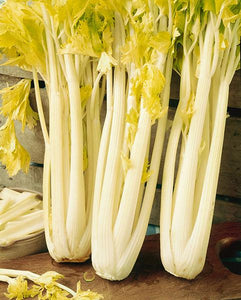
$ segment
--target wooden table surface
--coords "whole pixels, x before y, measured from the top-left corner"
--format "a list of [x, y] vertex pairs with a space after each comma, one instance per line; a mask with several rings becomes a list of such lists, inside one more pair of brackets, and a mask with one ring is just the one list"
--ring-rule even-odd
[[[92, 282], [87, 282], [83, 279], [83, 275], [86, 271], [95, 273], [89, 261], [82, 264], [64, 263], [60, 264], [53, 261], [47, 253], [42, 253], [13, 260], [5, 261], [0, 263], [0, 268], [9, 268], [27, 270], [41, 274], [47, 271], [54, 270], [66, 276], [62, 281], [64, 284], [76, 290], [76, 284], [80, 279], [82, 289], [90, 289], [104, 295], [104, 300], [140, 300], [191, 299], [189, 300], [202, 299], [218, 300], [225, 299], [241, 299], [241, 275], [233, 274], [223, 266], [218, 256], [218, 244], [225, 239], [234, 239], [241, 240], [241, 223], [222, 223], [224, 224], [214, 225], [211, 234], [206, 263], [203, 272], [192, 281], [177, 278], [165, 272], [161, 264], [159, 253], [159, 235], [147, 236], [140, 254], [132, 272], [128, 278], [119, 282], [112, 282], [102, 279], [96, 275]], [[0, 282], [0, 300], [5, 299], [4, 292], [6, 292], [7, 284]]]

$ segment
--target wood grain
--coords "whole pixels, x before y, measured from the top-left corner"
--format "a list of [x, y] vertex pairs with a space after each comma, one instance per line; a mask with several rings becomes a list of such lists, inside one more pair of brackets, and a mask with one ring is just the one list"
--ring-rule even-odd
[[224, 221], [222, 220], [226, 220], [228, 222], [232, 222], [237, 221], [235, 222], [241, 221], [241, 205], [239, 204], [226, 201], [219, 199], [218, 199], [215, 204], [214, 218], [214, 222], [216, 223], [220, 223]]
[[[74, 289], [76, 288], [76, 282], [80, 280], [83, 289], [90, 289], [103, 294], [106, 300], [178, 300], [182, 299], [199, 300], [207, 300], [236, 299], [241, 298], [241, 276], [232, 273], [222, 265], [217, 253], [220, 242], [225, 238], [241, 239], [241, 223], [224, 223], [222, 224], [213, 226], [204, 271], [194, 279], [190, 281], [183, 279], [177, 278], [164, 271], [160, 261], [159, 248], [159, 235], [155, 235], [146, 237], [143, 247], [133, 270], [128, 278], [119, 282], [112, 282], [102, 279], [96, 275], [95, 280], [91, 282], [85, 282], [83, 279], [84, 272], [94, 272], [90, 261], [80, 264], [59, 264], [53, 261], [47, 253], [30, 256], [10, 261], [1, 262], [1, 268], [12, 268], [32, 271], [38, 273], [42, 273], [50, 270], [54, 270], [65, 275], [64, 284]], [[2, 293], [6, 291], [7, 285], [0, 282], [0, 299], [5, 299]]]
[[20, 188], [27, 189], [42, 193], [43, 168], [38, 166], [30, 166], [29, 171], [27, 174], [21, 171], [15, 176], [11, 177], [10, 177], [5, 169], [1, 164], [0, 167], [0, 188], [5, 187], [5, 186], [11, 188]]
[[222, 157], [220, 169], [220, 173], [218, 185], [218, 193], [222, 195], [226, 195], [234, 197], [241, 198], [241, 118], [228, 118], [226, 124]]
[[[31, 71], [27, 71], [15, 66], [5, 65], [7, 66], [1, 65], [0, 66], [0, 74], [14, 76], [12, 77], [23, 78], [33, 79], [33, 76]], [[1, 64], [6, 60], [1, 60], [0, 63]], [[39, 77], [40, 79], [40, 76]]]
[[20, 79], [14, 76], [0, 74], [0, 89], [2, 89], [6, 87], [7, 87], [7, 85], [11, 86], [17, 83]]
[[229, 107], [236, 108], [241, 108], [241, 69], [240, 69], [238, 70], [237, 70], [232, 81], [230, 86], [229, 97]]

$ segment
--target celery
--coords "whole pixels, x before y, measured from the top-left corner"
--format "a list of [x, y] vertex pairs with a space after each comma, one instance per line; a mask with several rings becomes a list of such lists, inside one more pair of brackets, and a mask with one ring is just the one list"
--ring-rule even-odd
[[[51, 255], [57, 261], [83, 261], [89, 258], [90, 252], [90, 241], [92, 217], [92, 206], [93, 190], [101, 130], [100, 119], [100, 113], [103, 95], [100, 91], [100, 80], [105, 74], [103, 66], [99, 68], [98, 63], [103, 53], [111, 58], [111, 35], [112, 11], [100, 0], [98, 9], [93, 1], [83, 1], [79, 3], [70, 0], [63, 3], [56, 3], [36, 1], [29, 3], [11, 0], [1, 5], [0, 16], [1, 27], [0, 40], [1, 52], [8, 58], [7, 64], [15, 64], [25, 69], [31, 70], [33, 74], [38, 112], [45, 143], [43, 191], [44, 220], [47, 244]], [[15, 86], [2, 91], [3, 99], [2, 112], [8, 119], [0, 134], [0, 138], [6, 146], [0, 149], [0, 159], [13, 176], [21, 167], [27, 172], [30, 159], [28, 154], [19, 143], [15, 134], [13, 121], [21, 120], [24, 130], [25, 124], [32, 128], [36, 123], [37, 115], [29, 109], [28, 94], [31, 82], [26, 80]], [[47, 127], [42, 105], [37, 72], [45, 82], [49, 101], [49, 128]], [[8, 109], [8, 101], [11, 92], [14, 96], [11, 110]], [[12, 145], [16, 145], [18, 152], [12, 152]], [[26, 109], [20, 109], [24, 102]]]
[[[89, 290], [85, 291], [81, 289], [80, 280], [77, 284], [77, 288], [76, 292], [64, 285], [57, 281], [65, 276], [53, 271], [49, 271], [41, 275], [31, 272], [22, 270], [6, 269], [0, 269], [0, 280], [4, 282], [8, 283], [7, 293], [4, 294], [8, 300], [14, 298], [19, 299], [32, 298], [38, 295], [38, 299], [62, 299], [64, 300], [71, 299], [75, 300], [86, 299], [98, 300], [103, 299], [103, 295], [93, 292]], [[33, 285], [29, 288], [27, 280], [33, 281]]]
[[[115, 19], [113, 53], [118, 65], [114, 67], [114, 74], [113, 78], [107, 76], [107, 113], [101, 139], [96, 175], [96, 181], [94, 197], [92, 239], [92, 263], [98, 275], [111, 280], [120, 280], [128, 276], [135, 262], [144, 239], [155, 191], [166, 125], [172, 64], [171, 47], [172, 18], [171, 3], [165, 5], [161, 3], [159, 7], [152, 2], [138, 1], [134, 3], [128, 1], [118, 6], [114, 1]], [[152, 126], [158, 119], [159, 123], [150, 168], [148, 163], [149, 155], [150, 138]], [[146, 188], [143, 186], [146, 181]]]
[[[228, 91], [230, 82], [238, 64], [238, 48], [240, 20], [240, 6], [235, 2], [220, 1], [214, 2], [205, 1], [201, 4], [197, 2], [187, 2], [177, 1], [180, 10], [177, 10], [175, 23], [182, 35], [180, 37], [176, 57], [176, 67], [181, 74], [180, 95], [180, 101], [174, 118], [167, 149], [163, 174], [161, 202], [160, 230], [161, 240], [161, 257], [165, 269], [176, 276], [192, 279], [200, 273], [204, 265], [212, 221], [221, 157], [224, 132], [228, 99]], [[175, 166], [178, 143], [181, 143], [181, 152], [176, 176], [174, 171]], [[186, 16], [182, 16], [184, 6], [187, 11]], [[222, 45], [221, 40], [224, 35], [226, 44]], [[180, 43], [183, 47], [180, 52]]]

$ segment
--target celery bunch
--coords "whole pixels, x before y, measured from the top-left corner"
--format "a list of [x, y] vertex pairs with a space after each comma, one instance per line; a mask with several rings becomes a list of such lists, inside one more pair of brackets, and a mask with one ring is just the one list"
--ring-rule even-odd
[[[98, 68], [99, 58], [104, 52], [110, 54], [111, 33], [110, 26], [112, 21], [110, 12], [100, 0], [99, 5], [101, 10], [90, 1], [83, 1], [79, 3], [72, 1], [61, 2], [41, 1], [26, 2], [10, 0], [2, 5], [0, 11], [0, 45], [1, 51], [8, 59], [5, 64], [16, 65], [33, 72], [34, 84], [39, 117], [45, 142], [44, 176], [43, 183], [43, 202], [44, 206], [46, 239], [50, 254], [58, 261], [83, 261], [90, 257], [90, 242], [93, 189], [94, 184], [96, 163], [101, 131], [100, 120], [100, 111], [104, 95], [105, 79], [100, 85], [100, 80], [104, 73]], [[7, 118], [7, 124], [0, 129], [0, 137], [4, 146], [0, 155], [2, 161], [6, 166], [10, 174], [14, 174], [21, 168], [27, 169], [30, 158], [17, 140], [14, 129], [14, 120], [21, 120], [24, 128], [25, 124], [31, 126], [35, 125], [37, 117], [30, 109], [28, 98], [30, 81], [23, 81], [13, 87], [7, 88], [2, 91], [3, 99], [1, 111]], [[42, 107], [37, 72], [45, 82], [49, 101], [49, 122], [46, 122]]]
[[[120, 280], [126, 277], [130, 273], [138, 255], [144, 239], [154, 197], [165, 132], [169, 99], [170, 82], [172, 70], [172, 38], [172, 7], [170, 2], [155, 4], [153, 1], [126, 1], [116, 4], [114, 30], [113, 55], [117, 62], [112, 74], [112, 69], [107, 75], [107, 113], [101, 138], [96, 175], [94, 197], [92, 239], [92, 263], [97, 273], [102, 277], [112, 280]], [[151, 131], [153, 123], [158, 123], [153, 151], [150, 153], [150, 143]]]
[[[176, 44], [175, 67], [180, 73], [181, 78], [180, 89], [180, 99], [171, 130], [166, 153], [162, 184], [160, 226], [161, 248], [161, 258], [165, 269], [177, 276], [192, 279], [202, 270], [205, 260], [212, 221], [221, 157], [227, 109], [229, 86], [239, 62], [240, 15], [241, 10], [240, 1], [176, 1], [177, 7], [176, 16], [174, 22], [180, 33]], [[181, 147], [177, 173], [175, 175], [175, 163], [177, 159], [177, 151], [179, 143]]]

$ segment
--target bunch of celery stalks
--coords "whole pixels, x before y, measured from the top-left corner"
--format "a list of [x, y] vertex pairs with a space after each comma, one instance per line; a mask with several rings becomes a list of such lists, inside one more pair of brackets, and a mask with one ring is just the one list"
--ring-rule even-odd
[[[85, 0], [45, 0], [39, 1], [8, 0], [0, 6], [0, 51], [6, 60], [4, 65], [16, 65], [26, 70], [32, 71], [39, 119], [45, 143], [45, 152], [43, 182], [43, 197], [45, 232], [49, 253], [58, 262], [84, 262], [91, 256], [93, 267], [98, 275], [109, 280], [122, 280], [128, 276], [134, 265], [144, 240], [155, 193], [161, 157], [164, 161], [161, 196], [160, 231], [161, 260], [165, 269], [176, 276], [191, 279], [200, 273], [204, 264], [209, 238], [217, 186], [227, 112], [229, 86], [239, 62], [239, 52], [241, 4], [238, 0]], [[28, 171], [29, 155], [17, 140], [14, 124], [15, 119], [22, 122], [22, 128], [35, 126], [37, 119], [29, 104], [28, 95], [30, 88], [29, 80], [25, 79], [14, 86], [4, 88], [1, 92], [2, 101], [1, 112], [7, 121], [0, 129], [0, 159], [12, 176], [20, 169]], [[167, 120], [172, 69], [180, 74], [180, 94], [178, 106], [171, 127]], [[40, 77], [45, 82], [49, 104], [49, 121], [44, 115], [38, 81]], [[162, 153], [164, 137], [169, 130], [166, 153]], [[155, 138], [152, 146], [151, 134]]]

